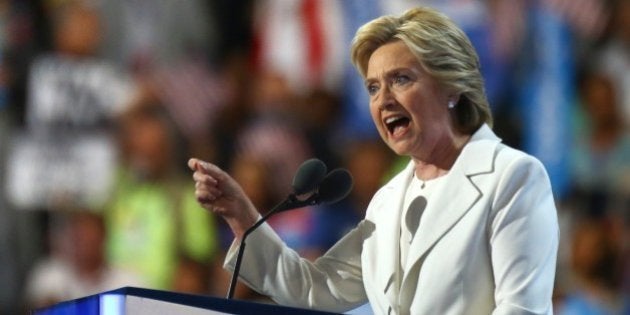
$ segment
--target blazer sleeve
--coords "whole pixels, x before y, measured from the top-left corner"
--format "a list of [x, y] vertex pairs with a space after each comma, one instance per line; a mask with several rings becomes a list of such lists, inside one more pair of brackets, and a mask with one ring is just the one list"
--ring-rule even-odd
[[[323, 310], [335, 312], [343, 312], [364, 304], [367, 298], [363, 285], [361, 270], [361, 252], [363, 235], [362, 231], [365, 220], [332, 247], [327, 253], [313, 262], [302, 258], [285, 244], [267, 223], [263, 224], [246, 239], [245, 251], [239, 275], [240, 279], [257, 292], [267, 295], [276, 302], [282, 305]], [[224, 267], [233, 273], [239, 246], [235, 241], [230, 248], [226, 257]]]
[[556, 209], [548, 176], [542, 164], [531, 156], [525, 155], [517, 158], [508, 164], [499, 181], [493, 203], [493, 210], [489, 230], [489, 238], [491, 249], [491, 258], [495, 284], [495, 296], [496, 308], [492, 314], [552, 314], [552, 294], [554, 282], [559, 235]]

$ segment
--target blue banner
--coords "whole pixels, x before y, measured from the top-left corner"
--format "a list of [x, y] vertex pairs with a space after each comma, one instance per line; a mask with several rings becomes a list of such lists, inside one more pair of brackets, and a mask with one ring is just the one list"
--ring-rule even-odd
[[528, 21], [529, 33], [527, 45], [528, 53], [522, 57], [527, 58], [525, 69], [525, 80], [520, 93], [520, 107], [524, 118], [523, 133], [523, 149], [541, 160], [549, 174], [554, 194], [558, 198], [562, 198], [567, 192], [569, 184], [568, 158], [569, 152], [570, 109], [574, 96], [574, 71], [571, 34], [568, 27], [559, 15], [539, 2], [533, 2], [529, 12]]

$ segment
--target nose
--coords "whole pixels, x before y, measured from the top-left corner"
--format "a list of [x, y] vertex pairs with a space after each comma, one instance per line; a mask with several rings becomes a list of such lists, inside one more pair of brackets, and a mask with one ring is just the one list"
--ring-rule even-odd
[[391, 91], [389, 86], [385, 85], [385, 86], [381, 88], [377, 97], [377, 101], [378, 109], [382, 111], [390, 108], [394, 105], [395, 101], [395, 99]]

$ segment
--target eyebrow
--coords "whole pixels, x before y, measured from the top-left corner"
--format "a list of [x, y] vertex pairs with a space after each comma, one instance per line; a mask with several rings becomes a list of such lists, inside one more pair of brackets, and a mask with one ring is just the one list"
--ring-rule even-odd
[[[387, 78], [399, 73], [402, 73], [400, 72], [410, 69], [407, 67], [396, 67], [398, 68], [391, 69], [385, 72], [385, 77]], [[364, 85], [367, 86], [372, 83], [378, 81], [376, 78], [372, 77], [368, 78], [367, 77], [364, 81]]]

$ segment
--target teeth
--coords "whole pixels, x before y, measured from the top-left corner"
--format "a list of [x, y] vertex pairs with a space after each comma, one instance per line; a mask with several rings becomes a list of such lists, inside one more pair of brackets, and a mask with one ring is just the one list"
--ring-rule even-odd
[[390, 117], [386, 119], [385, 118], [385, 123], [388, 124], [392, 123], [398, 120], [404, 118], [401, 116], [392, 116], [394, 117]]

